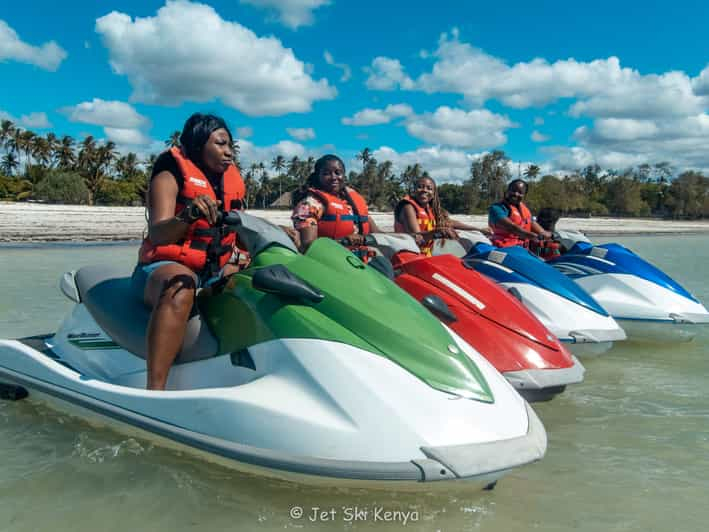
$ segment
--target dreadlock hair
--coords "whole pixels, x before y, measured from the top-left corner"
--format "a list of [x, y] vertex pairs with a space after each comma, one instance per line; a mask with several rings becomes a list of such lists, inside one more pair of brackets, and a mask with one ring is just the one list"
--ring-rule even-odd
[[[436, 229], [441, 228], [447, 225], [449, 218], [447, 211], [441, 206], [437, 185], [434, 179], [427, 175], [424, 175], [414, 181], [409, 191], [409, 193], [412, 197], [420, 181], [425, 179], [431, 182], [433, 186], [433, 197], [430, 203], [430, 206], [434, 216], [435, 224]], [[403, 205], [400, 201], [395, 210], [395, 217], [398, 217]]]

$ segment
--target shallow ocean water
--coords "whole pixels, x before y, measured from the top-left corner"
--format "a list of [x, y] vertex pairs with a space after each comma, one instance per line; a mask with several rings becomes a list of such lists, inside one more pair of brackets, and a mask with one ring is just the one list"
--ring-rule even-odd
[[[39, 530], [353, 530], [618, 531], [705, 531], [709, 516], [706, 500], [709, 489], [709, 394], [705, 391], [709, 368], [709, 331], [703, 329], [694, 341], [684, 344], [618, 344], [604, 356], [585, 360], [586, 380], [548, 403], [534, 405], [547, 430], [550, 445], [543, 461], [511, 472], [492, 492], [469, 491], [461, 485], [442, 492], [401, 493], [367, 490], [314, 488], [246, 475], [137, 438], [132, 438], [26, 401], [0, 403], [0, 530], [22, 531]], [[109, 262], [131, 268], [136, 256], [136, 246], [105, 246], [0, 247], [0, 267], [5, 276], [0, 283], [0, 338], [15, 337], [53, 331], [71, 305], [56, 287], [61, 272], [96, 262]], [[599, 238], [623, 243], [664, 270], [704, 302], [709, 304], [709, 285], [706, 273], [709, 260], [709, 235]], [[310, 520], [314, 507], [327, 512], [330, 520]], [[303, 509], [304, 517], [295, 520], [289, 513], [295, 505]], [[392, 521], [383, 521], [384, 511], [400, 511]]]

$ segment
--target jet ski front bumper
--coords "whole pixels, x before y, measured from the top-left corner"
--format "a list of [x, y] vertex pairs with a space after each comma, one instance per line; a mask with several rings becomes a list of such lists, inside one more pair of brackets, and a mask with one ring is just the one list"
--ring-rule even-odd
[[559, 393], [563, 392], [567, 385], [582, 382], [584, 377], [585, 368], [576, 357], [572, 356], [574, 364], [570, 368], [548, 369], [532, 369], [506, 372], [502, 374], [514, 388], [529, 402], [550, 400]]

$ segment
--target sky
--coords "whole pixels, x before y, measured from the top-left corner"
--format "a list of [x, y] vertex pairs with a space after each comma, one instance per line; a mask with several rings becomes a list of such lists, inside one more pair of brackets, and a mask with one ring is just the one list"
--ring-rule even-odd
[[504, 150], [511, 160], [513, 172], [522, 172], [530, 164], [538, 164], [544, 172], [570, 172], [591, 164], [618, 171], [644, 163], [670, 162], [678, 172], [689, 168], [709, 172], [709, 2], [653, 2], [477, 1], [263, 0], [63, 2], [32, 0], [0, 4], [0, 117], [37, 132], [111, 139], [123, 151], [146, 155], [163, 150], [165, 140], [194, 112], [212, 112], [224, 117], [240, 143], [242, 163], [268, 162], [276, 155], [307, 157], [335, 153], [357, 168], [356, 154], [367, 146], [378, 160], [390, 159], [398, 171], [417, 161], [440, 182], [459, 182], [468, 177], [471, 161], [494, 149]]

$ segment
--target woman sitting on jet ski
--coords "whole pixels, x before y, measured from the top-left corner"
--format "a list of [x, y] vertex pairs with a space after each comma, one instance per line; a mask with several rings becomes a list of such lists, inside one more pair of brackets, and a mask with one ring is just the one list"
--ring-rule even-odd
[[480, 229], [449, 218], [448, 214], [441, 206], [435, 181], [429, 177], [421, 177], [416, 181], [413, 193], [404, 197], [397, 205], [394, 212], [395, 219], [394, 231], [398, 233], [408, 233], [414, 235], [417, 243], [425, 254], [430, 254], [434, 238], [458, 238], [455, 229], [480, 231], [489, 235], [488, 228]]
[[147, 389], [164, 390], [170, 368], [182, 345], [187, 322], [194, 302], [196, 290], [237, 271], [238, 254], [234, 234], [219, 223], [219, 215], [221, 211], [242, 208], [245, 191], [245, 185], [233, 160], [233, 138], [224, 120], [218, 116], [195, 113], [186, 121], [180, 139], [180, 147], [174, 147], [160, 154], [153, 168], [147, 197], [148, 232], [139, 251], [139, 260], [132, 277], [133, 286], [152, 313], [147, 332]]
[[300, 250], [304, 253], [317, 237], [327, 237], [339, 240], [347, 239], [353, 248], [364, 246], [364, 236], [370, 233], [382, 232], [368, 213], [367, 201], [353, 189], [345, 185], [345, 165], [339, 157], [329, 154], [317, 160], [313, 171], [302, 189], [296, 192], [296, 204], [292, 216], [293, 223], [300, 236]]
[[528, 186], [526, 182], [520, 179], [516, 179], [509, 183], [506, 193], [502, 201], [491, 205], [488, 215], [488, 222], [492, 230], [491, 242], [498, 247], [508, 247], [517, 245], [527, 247], [530, 240], [535, 239], [543, 240], [552, 238], [552, 234], [540, 226], [533, 218], [530, 211], [522, 201], [528, 190]]

